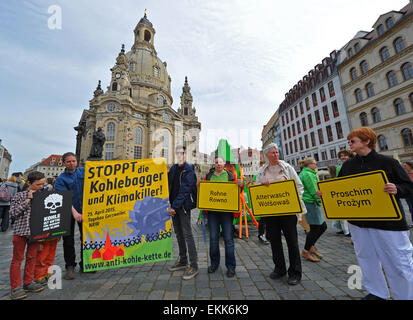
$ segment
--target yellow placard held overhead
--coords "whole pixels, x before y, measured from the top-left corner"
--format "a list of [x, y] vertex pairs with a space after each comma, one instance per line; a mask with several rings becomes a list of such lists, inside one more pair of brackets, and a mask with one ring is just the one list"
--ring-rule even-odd
[[268, 187], [264, 185], [254, 185], [249, 187], [253, 216], [262, 217], [269, 216], [292, 215], [303, 213], [303, 209], [297, 189], [296, 183], [294, 179], [270, 183]]
[[201, 181], [199, 187], [198, 191], [197, 208], [201, 210], [219, 211], [226, 212], [240, 212], [240, 190], [238, 185], [234, 182], [221, 182]]
[[384, 192], [384, 187], [388, 180], [384, 171], [379, 170], [370, 172], [332, 179], [322, 181], [318, 182], [318, 187], [322, 194], [322, 202], [325, 214], [327, 219], [336, 220], [380, 221], [400, 220], [402, 217], [398, 206], [394, 196]]

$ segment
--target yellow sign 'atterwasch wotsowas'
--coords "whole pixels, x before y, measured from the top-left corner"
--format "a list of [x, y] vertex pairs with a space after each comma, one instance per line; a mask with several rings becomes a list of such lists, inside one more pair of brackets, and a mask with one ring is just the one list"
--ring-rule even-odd
[[252, 208], [254, 216], [260, 217], [271, 216], [291, 215], [302, 214], [303, 210], [302, 204], [298, 193], [295, 180], [284, 180], [286, 181], [273, 182], [268, 187], [264, 185], [254, 185], [249, 187]]
[[398, 205], [394, 196], [384, 192], [384, 188], [388, 180], [384, 171], [379, 170], [370, 172], [332, 179], [322, 181], [318, 182], [318, 187], [322, 194], [322, 202], [325, 214], [327, 219], [336, 220], [348, 220], [371, 221], [379, 220], [383, 221], [398, 220], [402, 218]]
[[240, 190], [238, 186], [235, 182], [221, 182], [201, 181], [199, 186], [197, 200], [197, 208], [201, 210], [217, 211], [226, 212], [240, 212]]

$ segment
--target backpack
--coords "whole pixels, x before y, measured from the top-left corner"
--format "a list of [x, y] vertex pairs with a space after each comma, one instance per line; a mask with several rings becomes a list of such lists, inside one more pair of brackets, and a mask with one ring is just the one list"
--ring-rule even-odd
[[0, 190], [0, 201], [5, 202], [10, 202], [11, 198], [11, 194], [7, 186], [7, 185], [4, 184]]

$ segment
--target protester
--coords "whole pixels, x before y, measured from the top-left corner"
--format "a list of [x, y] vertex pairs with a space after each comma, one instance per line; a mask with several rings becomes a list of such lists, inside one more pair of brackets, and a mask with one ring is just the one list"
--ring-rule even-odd
[[[337, 234], [343, 234], [347, 237], [351, 237], [350, 230], [349, 232], [348, 222], [345, 220], [334, 220], [332, 224], [333, 227], [338, 230]], [[337, 177], [340, 171], [343, 164], [344, 163], [348, 160], [353, 158], [354, 156], [353, 152], [349, 150], [343, 149], [345, 150], [341, 150], [338, 152], [338, 156], [341, 162], [341, 165], [337, 166], [336, 170], [336, 174], [335, 177]]]
[[[38, 292], [43, 291], [44, 287], [34, 282], [33, 283], [36, 258], [39, 247], [39, 242], [34, 242], [28, 243], [28, 238], [30, 235], [30, 226], [31, 204], [34, 193], [42, 190], [45, 182], [44, 174], [38, 171], [34, 171], [28, 175], [28, 182], [29, 187], [28, 191], [18, 192], [11, 202], [10, 211], [10, 215], [15, 218], [15, 222], [13, 226], [14, 233], [13, 238], [13, 255], [10, 267], [10, 277], [11, 291], [10, 295], [11, 299], [16, 300], [22, 299], [26, 297], [26, 292]], [[23, 288], [21, 277], [21, 265], [26, 251], [26, 257], [23, 278]]]
[[53, 178], [47, 178], [46, 184], [46, 188], [48, 191], [52, 191], [54, 187], [53, 180]]
[[[317, 164], [315, 158], [309, 157], [299, 162], [300, 166], [303, 168], [299, 176], [304, 188], [303, 198], [307, 211], [305, 215], [307, 221], [310, 226], [310, 230], [307, 234], [304, 249], [301, 255], [308, 260], [314, 262], [318, 262], [324, 256], [315, 248], [315, 244], [320, 237], [327, 229], [327, 225], [324, 218], [324, 215], [321, 209], [321, 201], [317, 194], [317, 184], [318, 180], [317, 175]], [[312, 254], [316, 256], [315, 258]]]
[[[236, 263], [235, 254], [235, 246], [233, 234], [233, 213], [213, 211], [208, 211], [208, 223], [210, 234], [210, 252], [209, 252], [211, 264], [208, 268], [208, 273], [213, 273], [218, 269], [220, 262], [220, 256], [219, 241], [220, 229], [221, 227], [225, 246], [225, 264], [227, 268], [226, 276], [230, 278], [235, 276]], [[235, 181], [240, 188], [243, 188], [243, 182], [240, 180], [234, 180], [232, 173], [224, 169], [225, 161], [221, 156], [216, 156], [214, 163], [214, 168], [212, 168], [206, 176], [206, 181], [220, 182]]]
[[[409, 231], [404, 213], [401, 220], [397, 221], [348, 221], [356, 254], [362, 273], [362, 282], [368, 293], [363, 299], [372, 300], [389, 299], [389, 295], [386, 278], [394, 299], [413, 300], [413, 248], [409, 238]], [[340, 170], [339, 177], [379, 170], [384, 170], [389, 181], [384, 188], [384, 192], [395, 196], [401, 210], [400, 199], [413, 195], [413, 183], [397, 160], [387, 156], [379, 154], [375, 151], [377, 136], [374, 131], [366, 127], [361, 127], [350, 132], [347, 137], [351, 151], [357, 153], [356, 157], [345, 162]]]
[[[168, 173], [169, 189], [169, 200], [171, 204], [170, 215], [172, 218], [174, 228], [178, 244], [179, 252], [179, 257], [175, 264], [168, 271], [186, 270], [182, 278], [186, 280], [192, 279], [199, 274], [199, 270], [197, 260], [197, 252], [191, 226], [191, 210], [196, 207], [196, 199], [193, 195], [193, 191], [196, 190], [197, 177], [194, 171], [194, 166], [185, 161], [186, 146], [176, 146], [176, 154], [178, 162], [172, 166]], [[188, 265], [188, 254], [190, 264]]]
[[1, 227], [1, 231], [5, 233], [8, 229], [9, 225], [9, 212], [11, 200], [16, 194], [18, 190], [18, 186], [16, 182], [16, 177], [12, 175], [9, 179], [0, 186], [0, 190], [6, 188], [10, 197], [9, 201], [5, 201], [8, 199], [0, 199], [0, 209]]
[[75, 154], [71, 152], [68, 152], [62, 155], [62, 162], [65, 167], [65, 171], [60, 174], [56, 180], [55, 185], [55, 190], [59, 191], [70, 190], [72, 191], [72, 204], [71, 232], [69, 236], [63, 236], [63, 242], [64, 258], [66, 266], [66, 271], [64, 279], [71, 280], [75, 278], [74, 270], [76, 266], [75, 241], [74, 238], [75, 222], [77, 222], [80, 234], [80, 251], [81, 255], [80, 260], [80, 272], [83, 272], [83, 251], [82, 236], [83, 238], [82, 223], [83, 220], [82, 213], [84, 178], [84, 168], [77, 168], [77, 160]]
[[[298, 243], [297, 226], [297, 215], [285, 215], [287, 216], [265, 217], [265, 223], [269, 242], [270, 241], [272, 252], [272, 256], [275, 266], [274, 271], [270, 274], [270, 278], [275, 279], [283, 277], [287, 272], [281, 239], [281, 231], [284, 235], [288, 246], [289, 260], [290, 265], [288, 269], [288, 284], [295, 285], [301, 280], [302, 275], [302, 271], [300, 255]], [[304, 191], [303, 186], [300, 179], [292, 166], [285, 162], [279, 159], [279, 152], [276, 144], [270, 143], [263, 151], [268, 161], [265, 165], [260, 168], [257, 177], [257, 184], [262, 184], [269, 186], [271, 182], [293, 179], [296, 181], [300, 199]]]
[[[413, 180], [413, 162], [403, 162], [402, 166], [408, 175], [412, 182]], [[407, 202], [412, 219], [412, 223], [413, 223], [413, 195], [411, 195], [406, 197], [406, 202]], [[413, 228], [413, 224], [408, 227]]]
[[18, 192], [25, 191], [25, 187], [26, 183], [25, 178], [24, 180], [22, 172], [15, 172], [11, 175], [16, 177], [16, 182], [18, 186]]
[[[265, 235], [265, 219], [259, 218], [261, 217], [256, 217], [257, 222], [259, 223], [258, 228], [258, 241], [263, 244], [266, 245], [270, 244]], [[253, 176], [252, 183], [256, 183], [257, 174], [256, 174]], [[261, 167], [265, 162], [263, 164], [262, 162]]]

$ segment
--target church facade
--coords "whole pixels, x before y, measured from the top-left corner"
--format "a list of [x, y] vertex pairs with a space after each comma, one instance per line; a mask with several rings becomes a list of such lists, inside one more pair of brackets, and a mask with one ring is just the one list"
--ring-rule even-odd
[[180, 101], [180, 106], [176, 112], [172, 107], [173, 101], [171, 94], [171, 79], [167, 71], [167, 63], [161, 61], [157, 54], [154, 44], [155, 29], [145, 14], [134, 30], [134, 43], [127, 53], [123, 44], [115, 65], [111, 70], [111, 80], [106, 92], [102, 90], [100, 80], [89, 105], [89, 109], [83, 111], [79, 124], [74, 128], [77, 132], [76, 154], [79, 163], [82, 167], [89, 157], [92, 145], [93, 133], [101, 127], [106, 139], [103, 148], [102, 160], [119, 160], [153, 158], [161, 157], [166, 158], [168, 166], [175, 162], [175, 146], [184, 144], [187, 148], [187, 158], [188, 162], [194, 162], [199, 151], [199, 133], [201, 129], [201, 125], [196, 115], [196, 110], [193, 106], [193, 99], [187, 77], [185, 80]]

